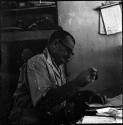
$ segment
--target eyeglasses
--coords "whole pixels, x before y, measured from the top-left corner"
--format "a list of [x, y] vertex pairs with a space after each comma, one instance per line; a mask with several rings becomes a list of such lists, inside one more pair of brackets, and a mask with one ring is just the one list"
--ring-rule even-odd
[[74, 55], [73, 51], [72, 50], [72, 49], [67, 46], [61, 41], [60, 40], [61, 45], [65, 47], [65, 48], [69, 54]]

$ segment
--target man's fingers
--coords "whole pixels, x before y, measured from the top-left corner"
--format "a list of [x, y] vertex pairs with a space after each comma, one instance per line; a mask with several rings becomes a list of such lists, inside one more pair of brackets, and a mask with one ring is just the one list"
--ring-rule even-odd
[[94, 68], [89, 68], [88, 71], [89, 71], [90, 79], [95, 80], [99, 79], [98, 78], [98, 70], [97, 69], [93, 67]]

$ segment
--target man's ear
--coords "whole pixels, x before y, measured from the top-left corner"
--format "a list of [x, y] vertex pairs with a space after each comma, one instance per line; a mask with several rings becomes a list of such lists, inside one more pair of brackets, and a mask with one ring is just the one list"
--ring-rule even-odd
[[56, 48], [59, 46], [59, 39], [55, 39], [53, 43], [53, 47]]

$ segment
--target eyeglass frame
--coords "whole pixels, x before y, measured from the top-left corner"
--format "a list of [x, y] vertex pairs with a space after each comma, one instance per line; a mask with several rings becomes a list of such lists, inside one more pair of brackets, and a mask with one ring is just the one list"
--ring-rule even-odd
[[67, 51], [69, 53], [72, 55], [74, 55], [74, 53], [71, 48], [70, 48], [64, 44], [65, 43], [61, 41], [63, 40], [59, 40], [59, 44], [60, 42], [61, 44]]

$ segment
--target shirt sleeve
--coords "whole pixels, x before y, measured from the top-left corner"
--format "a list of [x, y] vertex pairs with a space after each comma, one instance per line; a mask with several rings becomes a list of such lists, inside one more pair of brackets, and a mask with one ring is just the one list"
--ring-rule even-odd
[[30, 90], [32, 101], [34, 106], [36, 106], [37, 102], [43, 97], [46, 95], [49, 90], [50, 89], [52, 88], [52, 84], [49, 78], [48, 74], [48, 70], [47, 70], [45, 62], [40, 59], [38, 59], [34, 58], [34, 59], [29, 60], [27, 64], [27, 76], [29, 84]]

